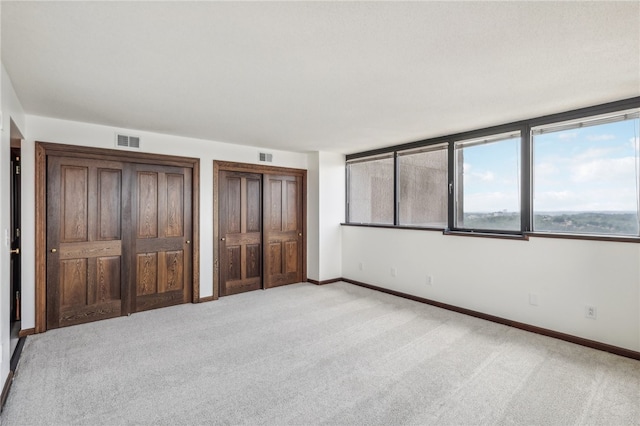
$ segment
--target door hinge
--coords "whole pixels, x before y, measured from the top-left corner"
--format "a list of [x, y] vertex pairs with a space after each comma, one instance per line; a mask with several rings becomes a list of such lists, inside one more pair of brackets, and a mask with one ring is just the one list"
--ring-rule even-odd
[[20, 175], [20, 166], [18, 165], [16, 165], [15, 172], [16, 175]]

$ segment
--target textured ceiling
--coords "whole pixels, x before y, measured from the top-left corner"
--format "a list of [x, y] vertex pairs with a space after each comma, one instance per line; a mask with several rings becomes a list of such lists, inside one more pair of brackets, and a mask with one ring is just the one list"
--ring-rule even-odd
[[640, 95], [640, 2], [164, 2], [2, 2], [2, 59], [26, 112], [30, 114], [256, 146], [297, 151], [331, 151], [350, 153], [488, 126]]

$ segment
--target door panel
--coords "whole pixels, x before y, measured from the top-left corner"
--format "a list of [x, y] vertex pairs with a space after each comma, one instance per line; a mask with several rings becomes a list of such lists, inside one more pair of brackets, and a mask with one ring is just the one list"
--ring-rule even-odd
[[166, 166], [134, 165], [133, 211], [137, 211], [134, 229], [136, 229], [132, 279], [135, 284], [135, 294], [131, 310], [135, 312], [189, 302], [192, 294], [191, 279], [192, 252], [190, 244], [192, 228], [191, 219], [191, 169]]
[[82, 323], [121, 315], [123, 311], [121, 265], [122, 236], [121, 223], [122, 177], [123, 163], [61, 157], [50, 157], [48, 165], [47, 200], [48, 205], [47, 228], [47, 327], [51, 328]]
[[219, 227], [220, 239], [219, 243], [220, 261], [220, 295], [224, 296], [262, 288], [262, 234], [261, 193], [262, 179], [260, 174], [220, 171], [219, 176]]
[[302, 281], [303, 264], [302, 235], [302, 178], [298, 176], [274, 175], [264, 174], [265, 198], [265, 224], [264, 237], [265, 245], [269, 248], [265, 256], [265, 288], [269, 288]]

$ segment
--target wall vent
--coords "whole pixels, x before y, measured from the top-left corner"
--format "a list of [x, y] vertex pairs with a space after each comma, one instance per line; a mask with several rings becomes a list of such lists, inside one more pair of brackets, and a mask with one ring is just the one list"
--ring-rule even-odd
[[259, 153], [259, 161], [262, 162], [272, 162], [273, 160], [273, 155], [269, 153]]
[[136, 136], [132, 136], [120, 134], [116, 134], [116, 147], [125, 148], [129, 148], [140, 149], [140, 138]]

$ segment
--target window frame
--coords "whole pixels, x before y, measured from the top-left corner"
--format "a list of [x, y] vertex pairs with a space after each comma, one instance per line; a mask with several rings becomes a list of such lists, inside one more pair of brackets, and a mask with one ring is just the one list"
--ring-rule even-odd
[[[532, 129], [575, 120], [585, 120], [600, 115], [621, 113], [627, 110], [640, 110], [640, 96], [621, 100], [523, 120], [494, 126], [397, 145], [345, 155], [347, 163], [354, 160], [386, 154], [392, 154], [394, 158], [394, 225], [383, 225], [360, 223], [350, 223], [348, 214], [349, 188], [349, 177], [346, 165], [346, 198], [345, 202], [346, 210], [346, 225], [409, 229], [436, 230], [453, 235], [466, 235], [515, 239], [528, 239], [528, 236], [538, 236], [554, 238], [569, 238], [607, 241], [640, 242], [640, 236], [626, 236], [590, 234], [571, 234], [548, 232], [534, 232], [532, 228], [533, 216], [532, 207], [533, 183], [532, 166]], [[521, 222], [519, 231], [492, 230], [455, 227], [455, 196], [456, 192], [455, 172], [455, 143], [462, 141], [492, 136], [511, 132], [520, 132], [521, 141], [520, 160], [520, 187], [521, 195], [520, 206]], [[445, 229], [430, 227], [404, 226], [398, 224], [399, 194], [399, 179], [398, 152], [407, 151], [444, 143], [448, 144], [448, 225]]]
[[[447, 183], [449, 180], [449, 170], [450, 166], [449, 161], [449, 142], [445, 143], [433, 143], [413, 149], [397, 150], [395, 152], [396, 164], [396, 189], [397, 193], [396, 206], [396, 218], [395, 225], [399, 227], [409, 228], [441, 230], [448, 228], [448, 209], [446, 219], [447, 223], [444, 227], [435, 225], [402, 224], [400, 223], [401, 219], [400, 208], [402, 199], [400, 199], [401, 191], [401, 175], [400, 158], [404, 156], [408, 156], [427, 152], [446, 151], [447, 159]], [[448, 191], [447, 193], [447, 201], [448, 199]]]

